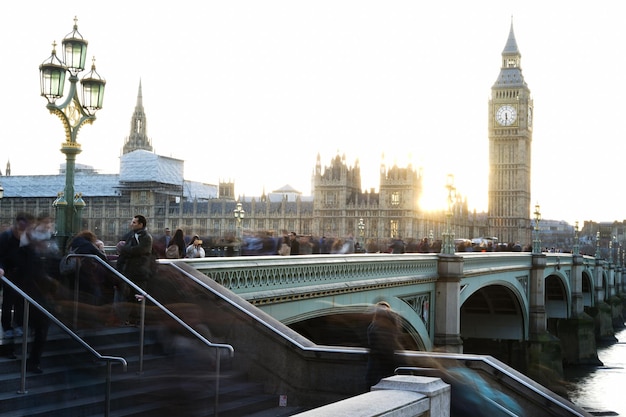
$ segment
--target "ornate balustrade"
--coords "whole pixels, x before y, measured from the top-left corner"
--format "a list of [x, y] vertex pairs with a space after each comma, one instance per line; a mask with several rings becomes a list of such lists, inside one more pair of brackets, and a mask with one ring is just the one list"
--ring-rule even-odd
[[251, 301], [274, 296], [287, 295], [292, 298], [298, 294], [303, 297], [305, 293], [318, 292], [323, 296], [333, 292], [362, 291], [366, 288], [406, 285], [410, 282], [427, 282], [437, 279], [437, 270], [438, 256], [434, 254], [397, 255], [383, 254], [359, 254], [357, 255], [308, 255], [288, 257], [260, 256], [221, 258], [185, 259], [185, 261], [221, 285]]

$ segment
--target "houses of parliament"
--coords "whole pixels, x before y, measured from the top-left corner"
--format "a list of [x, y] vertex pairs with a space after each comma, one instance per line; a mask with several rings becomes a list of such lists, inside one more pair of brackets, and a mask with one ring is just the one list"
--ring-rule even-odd
[[[423, 211], [419, 204], [423, 189], [421, 171], [411, 166], [387, 166], [381, 161], [378, 191], [362, 189], [359, 161], [349, 165], [344, 156], [338, 154], [325, 165], [317, 154], [313, 175], [312, 196], [304, 196], [289, 186], [253, 197], [236, 197], [234, 181], [221, 182], [217, 185], [188, 181], [183, 178], [184, 161], [155, 154], [147, 132], [147, 118], [143, 107], [141, 82], [130, 124], [130, 132], [123, 142], [119, 174], [99, 174], [93, 167], [76, 165], [75, 189], [85, 203], [81, 216], [81, 228], [91, 230], [108, 245], [114, 244], [128, 229], [129, 220], [136, 214], [147, 216], [149, 229], [156, 237], [166, 228], [183, 230], [186, 235], [196, 234], [216, 241], [235, 238], [242, 234], [261, 233], [278, 236], [290, 230], [302, 235], [337, 237], [352, 236], [357, 239], [383, 241], [393, 238], [439, 240], [449, 227], [456, 238], [495, 236], [502, 242], [530, 243], [532, 230], [530, 184], [533, 101], [521, 69], [521, 58], [512, 26], [503, 52], [500, 72], [491, 90], [487, 117], [490, 163], [488, 213], [468, 212], [467, 201], [459, 194], [449, 193], [448, 209], [435, 212]], [[53, 204], [65, 183], [64, 167], [55, 175], [12, 176], [9, 163], [0, 179], [5, 194], [0, 203], [0, 223], [2, 228], [9, 226], [19, 211], [55, 214]], [[237, 219], [234, 214], [240, 203], [245, 217]]]

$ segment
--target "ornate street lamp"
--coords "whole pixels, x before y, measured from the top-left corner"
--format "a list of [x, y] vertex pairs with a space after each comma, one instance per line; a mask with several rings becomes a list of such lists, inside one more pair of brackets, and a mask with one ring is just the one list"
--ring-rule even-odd
[[609, 242], [608, 253], [609, 251], [609, 263], [613, 263], [614, 256], [613, 251], [615, 236], [612, 236]]
[[538, 254], [542, 253], [541, 247], [540, 232], [540, 224], [541, 218], [540, 207], [538, 203], [535, 206], [534, 214], [535, 226], [535, 238], [533, 241], [532, 253]]
[[[65, 141], [61, 146], [61, 151], [66, 157], [66, 179], [64, 192], [58, 194], [53, 204], [56, 210], [56, 224], [59, 247], [64, 248], [67, 239], [72, 235], [77, 232], [81, 224], [81, 213], [85, 205], [81, 194], [75, 194], [74, 189], [75, 163], [76, 157], [81, 151], [80, 145], [77, 141], [77, 135], [82, 125], [94, 123], [96, 111], [102, 108], [102, 103], [106, 81], [95, 71], [95, 58], [90, 71], [81, 79], [82, 93], [82, 101], [77, 90], [78, 74], [84, 70], [88, 43], [77, 30], [77, 18], [74, 18], [73, 31], [67, 35], [62, 42], [63, 61], [56, 56], [56, 42], [54, 42], [51, 56], [40, 65], [41, 95], [45, 97], [48, 102], [47, 107], [50, 113], [59, 117], [65, 129]], [[69, 70], [70, 87], [66, 99], [60, 104], [56, 104], [56, 100], [64, 96], [65, 78]]]
[[580, 242], [579, 237], [579, 223], [577, 220], [575, 223], [574, 232], [575, 230], [574, 241], [572, 251], [573, 255], [579, 255], [580, 253], [579, 246]]
[[598, 230], [596, 234], [596, 247], [595, 258], [599, 259], [600, 257], [601, 259], [600, 242], [600, 231]]
[[363, 218], [360, 218], [357, 226], [359, 231], [359, 237], [361, 248], [364, 249], [364, 236], [365, 224]]
[[235, 209], [233, 211], [234, 218], [237, 220], [237, 234], [238, 238], [242, 238], [242, 220], [244, 219], [245, 215], [245, 211], [242, 207], [242, 203], [238, 202]]
[[454, 186], [454, 178], [453, 174], [448, 174], [446, 183], [446, 187], [448, 191], [448, 207], [446, 215], [446, 231], [443, 236], [442, 254], [449, 254], [453, 255], [455, 252], [454, 233], [451, 229], [451, 222], [453, 215], [453, 199], [454, 199], [456, 190]]

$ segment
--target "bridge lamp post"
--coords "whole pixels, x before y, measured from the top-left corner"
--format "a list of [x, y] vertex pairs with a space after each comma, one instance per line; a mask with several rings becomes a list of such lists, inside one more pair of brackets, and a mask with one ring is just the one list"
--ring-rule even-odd
[[575, 225], [574, 230], [575, 234], [574, 235], [574, 240], [572, 249], [572, 253], [575, 255], [579, 255], [580, 254], [579, 247], [580, 240], [579, 239], [579, 222], [575, 220]]
[[616, 236], [613, 235], [609, 243], [609, 262], [612, 263], [613, 263], [614, 260], [617, 261], [617, 257], [615, 255], [614, 250], [615, 252], [617, 246], [615, 244], [616, 240]]
[[360, 218], [358, 223], [357, 225], [359, 232], [359, 237], [361, 248], [365, 247], [364, 246], [364, 236], [365, 224], [363, 218]]
[[448, 207], [446, 215], [446, 231], [443, 236], [442, 254], [448, 254], [453, 255], [455, 252], [454, 237], [454, 233], [451, 229], [451, 222], [453, 215], [453, 201], [454, 195], [456, 190], [454, 186], [454, 178], [453, 174], [448, 174], [446, 182], [446, 187], [448, 191]]
[[542, 253], [541, 249], [540, 230], [540, 226], [541, 217], [540, 208], [539, 204], [536, 204], [534, 212], [535, 228], [535, 237], [533, 241], [532, 253], [537, 254]]
[[242, 202], [238, 202], [235, 209], [233, 211], [234, 218], [236, 219], [237, 223], [237, 236], [240, 240], [242, 237], [242, 220], [244, 219], [245, 215], [245, 211], [242, 206]]
[[600, 243], [600, 231], [598, 230], [596, 234], [596, 247], [595, 258], [601, 258]]
[[[65, 141], [61, 146], [61, 151], [66, 157], [65, 174], [66, 178], [64, 191], [59, 193], [53, 204], [56, 210], [56, 218], [57, 236], [59, 247], [64, 248], [67, 239], [79, 230], [81, 222], [81, 213], [85, 205], [81, 194], [74, 194], [75, 165], [76, 155], [82, 151], [77, 139], [78, 132], [84, 124], [93, 124], [96, 111], [102, 108], [103, 95], [106, 81], [96, 72], [94, 57], [91, 69], [80, 81], [81, 85], [81, 92], [80, 96], [77, 88], [78, 76], [85, 68], [87, 48], [88, 43], [77, 30], [77, 19], [74, 18], [73, 31], [62, 40], [62, 61], [56, 56], [56, 42], [53, 42], [52, 55], [39, 66], [40, 76], [41, 95], [48, 100], [47, 109], [61, 120], [66, 134]], [[65, 78], [68, 71], [70, 84], [67, 96], [61, 104], [56, 104], [57, 99], [63, 98], [65, 85]]]

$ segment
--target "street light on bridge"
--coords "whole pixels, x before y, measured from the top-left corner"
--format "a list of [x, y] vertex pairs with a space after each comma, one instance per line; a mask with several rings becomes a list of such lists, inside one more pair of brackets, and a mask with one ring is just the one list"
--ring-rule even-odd
[[617, 263], [617, 236], [613, 235], [612, 237], [611, 235], [611, 240], [609, 243], [609, 262], [612, 263], [614, 262]]
[[233, 214], [237, 222], [237, 236], [240, 240], [242, 237], [242, 220], [244, 219], [245, 215], [245, 211], [242, 206], [242, 202], [238, 202], [235, 209], [233, 210]]
[[363, 218], [360, 218], [358, 223], [357, 225], [359, 232], [359, 237], [361, 248], [364, 249], [364, 236], [365, 224]]
[[580, 253], [579, 246], [580, 242], [579, 235], [579, 222], [575, 220], [575, 225], [574, 230], [575, 232], [573, 245], [572, 249], [572, 253], [575, 255], [579, 255]]
[[540, 208], [538, 202], [535, 206], [534, 214], [535, 226], [534, 231], [535, 229], [535, 237], [533, 241], [532, 253], [537, 254], [542, 253], [541, 247], [540, 232], [539, 234], [541, 217]]
[[[102, 108], [104, 89], [106, 81], [95, 71], [95, 57], [92, 61], [91, 70], [81, 79], [82, 91], [82, 101], [77, 89], [78, 75], [85, 69], [85, 65], [88, 43], [77, 30], [77, 18], [74, 18], [73, 31], [62, 40], [62, 62], [56, 55], [56, 42], [53, 42], [52, 55], [40, 65], [41, 95], [45, 97], [48, 102], [47, 107], [50, 113], [59, 117], [65, 129], [65, 141], [61, 146], [61, 151], [66, 157], [65, 175], [66, 179], [64, 191], [59, 193], [53, 204], [56, 210], [56, 224], [59, 247], [65, 248], [66, 239], [78, 231], [81, 221], [81, 213], [85, 205], [81, 194], [74, 194], [75, 159], [82, 149], [77, 141], [77, 134], [83, 125], [94, 123], [96, 111]], [[57, 105], [56, 100], [64, 97], [65, 77], [69, 70], [70, 87], [67, 96], [62, 104]]]
[[453, 201], [455, 194], [456, 189], [454, 186], [454, 174], [448, 174], [447, 176], [446, 187], [448, 191], [448, 206], [446, 216], [446, 231], [443, 235], [442, 254], [449, 254], [453, 255], [455, 252], [454, 233], [451, 229], [451, 222], [453, 215]]

